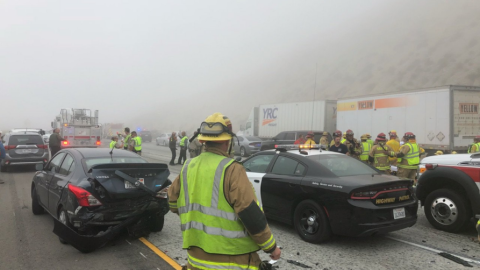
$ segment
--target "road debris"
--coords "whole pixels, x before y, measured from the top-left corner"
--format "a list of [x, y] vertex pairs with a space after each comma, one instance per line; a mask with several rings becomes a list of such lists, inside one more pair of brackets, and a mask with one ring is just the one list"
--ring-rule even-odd
[[293, 264], [299, 266], [303, 268], [312, 268], [309, 266], [304, 264], [297, 261], [289, 260], [287, 260], [288, 263]]
[[438, 253], [438, 255], [462, 265], [466, 266], [467, 267], [473, 267], [473, 266], [464, 260], [461, 259], [455, 256], [448, 253], [442, 252], [440, 253]]

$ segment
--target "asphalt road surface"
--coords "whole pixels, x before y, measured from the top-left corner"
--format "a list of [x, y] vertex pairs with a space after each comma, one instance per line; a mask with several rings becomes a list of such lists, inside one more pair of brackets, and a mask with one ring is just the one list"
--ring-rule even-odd
[[[472, 224], [472, 229], [459, 234], [452, 234], [436, 230], [429, 224], [420, 207], [418, 222], [413, 227], [392, 233], [373, 237], [353, 238], [336, 236], [322, 244], [312, 244], [302, 241], [297, 235], [294, 228], [274, 221], [268, 221], [276, 239], [282, 250], [282, 258], [273, 265], [281, 269], [304, 269], [306, 265], [312, 269], [466, 269], [471, 269], [438, 255], [439, 252], [445, 252], [459, 256], [470, 262], [474, 269], [480, 268], [480, 245], [476, 240], [476, 233]], [[0, 178], [6, 182], [0, 185], [0, 269], [174, 269], [141, 242], [124, 235], [100, 249], [85, 255], [68, 245], [62, 245], [52, 231], [53, 227], [52, 217], [47, 214], [35, 217], [31, 211], [30, 185], [35, 169], [31, 167], [19, 167], [8, 173], [0, 173]], [[181, 247], [180, 221], [178, 217], [170, 212], [166, 217], [164, 228], [162, 232], [150, 234], [147, 239], [162, 251], [180, 264], [186, 264], [186, 253]], [[143, 143], [142, 156], [152, 162], [168, 163], [172, 154], [167, 147], [157, 146], [153, 143]], [[171, 181], [180, 173], [181, 165], [170, 166]], [[269, 260], [268, 255], [260, 252], [262, 259]], [[300, 262], [303, 266], [293, 264], [294, 260]]]

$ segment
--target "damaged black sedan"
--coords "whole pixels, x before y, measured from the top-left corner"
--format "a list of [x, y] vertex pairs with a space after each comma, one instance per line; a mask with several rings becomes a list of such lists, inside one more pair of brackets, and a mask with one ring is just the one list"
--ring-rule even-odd
[[31, 189], [33, 214], [38, 215], [47, 212], [54, 217], [54, 233], [58, 235], [62, 243], [68, 243], [83, 252], [89, 252], [105, 244], [123, 230], [127, 228], [131, 235], [138, 236], [150, 232], [157, 232], [163, 230], [164, 216], [168, 212], [167, 189], [171, 183], [168, 179], [169, 173], [167, 164], [150, 163], [136, 154], [123, 150], [112, 150], [105, 148], [72, 148], [61, 150], [44, 166], [40, 163], [33, 178]]

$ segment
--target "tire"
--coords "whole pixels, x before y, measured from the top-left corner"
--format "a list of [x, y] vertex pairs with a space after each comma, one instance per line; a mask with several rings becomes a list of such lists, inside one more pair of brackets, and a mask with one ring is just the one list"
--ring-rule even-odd
[[32, 197], [32, 213], [35, 215], [40, 215], [44, 213], [45, 211], [44, 209], [40, 204], [38, 200], [38, 197], [35, 186], [34, 188], [33, 186], [31, 197]]
[[294, 215], [294, 225], [297, 232], [300, 237], [305, 241], [311, 243], [320, 243], [328, 240], [331, 235], [331, 230], [328, 218], [325, 213], [321, 206], [312, 200], [306, 200], [299, 203], [295, 210]]
[[148, 226], [151, 232], [158, 232], [162, 231], [164, 224], [164, 215], [161, 213], [154, 213], [150, 218], [150, 222], [149, 220]]
[[468, 202], [456, 192], [448, 189], [439, 189], [430, 193], [426, 198], [424, 207], [424, 211], [427, 218], [431, 225], [437, 229], [453, 233], [457, 232], [463, 228], [471, 217], [471, 211]]
[[[66, 210], [62, 207], [61, 206], [58, 212], [58, 220], [65, 225], [71, 228], [72, 227], [69, 222], [68, 220], [68, 216]], [[68, 244], [68, 242], [59, 237], [59, 241], [63, 244]]]
[[246, 149], [242, 146], [240, 149], [240, 156], [244, 157], [248, 156], [247, 155]]

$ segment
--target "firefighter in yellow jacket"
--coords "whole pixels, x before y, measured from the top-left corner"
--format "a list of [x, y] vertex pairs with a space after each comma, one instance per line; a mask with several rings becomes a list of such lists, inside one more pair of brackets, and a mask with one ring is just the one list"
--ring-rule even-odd
[[[390, 139], [385, 143], [391, 148], [392, 148], [395, 153], [399, 152], [400, 148], [400, 145], [397, 134], [395, 130], [391, 130], [389, 133]], [[389, 160], [391, 165], [396, 166], [397, 162], [397, 158], [395, 157], [390, 157]]]
[[169, 204], [171, 211], [180, 215], [183, 240], [183, 247], [188, 253], [187, 269], [259, 269], [261, 261], [257, 253], [260, 248], [271, 256], [275, 261], [280, 258], [281, 253], [271, 232], [263, 212], [260, 207], [251, 184], [242, 165], [229, 158], [229, 153], [232, 149], [233, 135], [230, 120], [218, 112], [207, 118], [200, 126], [198, 140], [206, 144], [206, 150], [197, 157], [186, 161], [179, 175], [168, 190]]
[[369, 159], [373, 166], [377, 169], [387, 174], [391, 173], [388, 157], [394, 157], [395, 153], [390, 146], [386, 144], [386, 136], [383, 132], [377, 135], [376, 142], [378, 143], [374, 145], [370, 151], [369, 155]]

